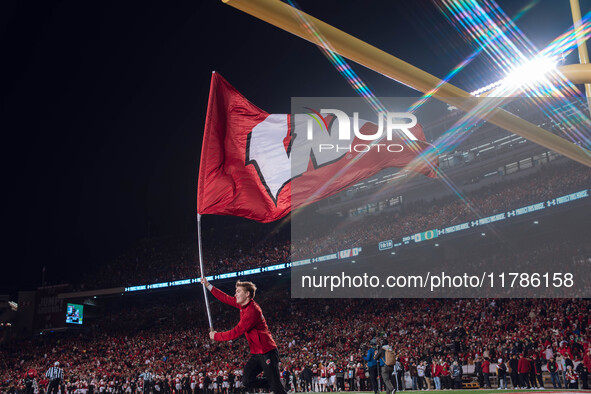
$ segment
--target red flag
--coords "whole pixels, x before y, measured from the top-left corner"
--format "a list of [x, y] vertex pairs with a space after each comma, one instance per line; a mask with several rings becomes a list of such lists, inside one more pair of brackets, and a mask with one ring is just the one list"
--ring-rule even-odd
[[[198, 187], [198, 213], [203, 214], [218, 214], [244, 217], [262, 222], [276, 221], [299, 206], [317, 201], [343, 190], [387, 167], [402, 167], [410, 163], [428, 144], [422, 141], [413, 141], [414, 150], [398, 136], [391, 140], [379, 150], [376, 146], [368, 147], [367, 142], [355, 137], [349, 148], [363, 146], [360, 152], [353, 150], [347, 151], [334, 144], [330, 147], [336, 133], [326, 132], [336, 126], [335, 117], [315, 117], [320, 128], [324, 125], [324, 134], [316, 130], [317, 135], [324, 136], [326, 144], [311, 145], [305, 138], [305, 127], [318, 127], [310, 121], [312, 114], [283, 115], [270, 115], [252, 104], [218, 74], [214, 73], [212, 77], [201, 157]], [[360, 121], [359, 131], [366, 135], [371, 135], [378, 129], [376, 124]], [[425, 164], [413, 169], [429, 176], [434, 176], [433, 165]], [[418, 124], [409, 130], [420, 140], [424, 140], [422, 129]], [[394, 151], [388, 149], [395, 145]]]

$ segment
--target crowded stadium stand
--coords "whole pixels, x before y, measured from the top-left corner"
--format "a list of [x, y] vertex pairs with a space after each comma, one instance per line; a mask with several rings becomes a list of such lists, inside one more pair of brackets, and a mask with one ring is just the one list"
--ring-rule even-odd
[[[430, 363], [460, 361], [467, 379], [477, 381], [473, 365], [478, 354], [496, 365], [500, 358], [505, 362], [514, 354], [545, 359], [555, 355], [561, 365], [588, 366], [591, 361], [589, 322], [591, 304], [587, 299], [516, 299], [330, 300], [290, 299], [288, 279], [270, 280], [258, 277], [257, 301], [262, 307], [282, 356], [282, 369], [286, 368], [295, 376], [293, 389], [305, 391], [299, 379], [304, 367], [327, 365], [332, 362], [340, 369], [365, 370], [363, 357], [376, 340], [387, 339], [397, 352], [406, 371], [407, 388], [413, 388], [410, 366], [413, 362], [424, 360]], [[202, 383], [204, 376], [239, 374], [248, 350], [245, 338], [229, 342], [211, 342], [208, 338], [203, 299], [198, 287], [159, 290], [93, 299], [94, 316], [82, 330], [54, 332], [6, 341], [0, 346], [0, 391], [5, 392], [23, 388], [24, 377], [29, 373], [36, 376], [39, 387], [48, 385], [42, 374], [57, 360], [66, 374], [65, 384], [68, 390], [93, 386], [95, 391], [110, 389], [114, 392], [137, 391], [143, 383], [140, 374], [150, 370], [159, 386], [174, 386], [174, 379], [186, 377]], [[236, 319], [234, 311], [213, 300], [211, 304], [215, 329], [222, 330], [231, 328]], [[364, 372], [342, 388], [356, 391], [366, 388], [368, 383]], [[223, 290], [231, 292], [232, 282], [220, 284]], [[548, 372], [544, 369], [545, 385], [551, 387]], [[491, 378], [496, 386], [493, 371]]]
[[[193, 236], [146, 239], [99, 272], [91, 275], [83, 288], [67, 285], [49, 286], [21, 294], [19, 309], [28, 319], [30, 330], [24, 329], [27, 322], [11, 317], [18, 330], [5, 329], [0, 350], [0, 391], [16, 392], [25, 390], [27, 376], [33, 376], [38, 389], [47, 388], [46, 370], [58, 360], [65, 372], [64, 388], [70, 392], [92, 388], [96, 392], [139, 392], [146, 383], [159, 387], [163, 392], [175, 390], [176, 381], [198, 388], [207, 375], [211, 381], [238, 381], [248, 348], [244, 338], [229, 342], [210, 342], [201, 286], [184, 278], [197, 278], [195, 263], [196, 248]], [[576, 387], [584, 387], [585, 368], [591, 367], [590, 328], [591, 304], [588, 299], [502, 299], [291, 299], [288, 268], [241, 276], [259, 284], [256, 300], [262, 307], [280, 351], [289, 389], [308, 391], [301, 379], [303, 369], [335, 364], [335, 373], [352, 370], [355, 378], [338, 380], [341, 390], [369, 390], [363, 357], [373, 344], [385, 338], [394, 347], [405, 370], [403, 383], [407, 389], [413, 389], [414, 363], [422, 360], [444, 367], [457, 360], [462, 366], [466, 386], [481, 387], [475, 365], [477, 355], [491, 361], [489, 381], [497, 388], [495, 365], [509, 360], [513, 354], [543, 359], [544, 386], [552, 387], [545, 360], [555, 355], [562, 371], [570, 364], [579, 371]], [[444, 199], [407, 203], [375, 220], [378, 226], [360, 232], [350, 227], [343, 233], [364, 248], [369, 258], [379, 258], [381, 252], [405, 265], [436, 258], [443, 264], [470, 261], [485, 265], [501, 262], [515, 265], [528, 260], [559, 266], [574, 259], [585, 264], [591, 263], [591, 246], [585, 220], [574, 220], [588, 214], [588, 203], [583, 199], [533, 213], [506, 220], [501, 231], [511, 239], [513, 232], [522, 233], [526, 225], [530, 236], [519, 238], [519, 243], [479, 236], [481, 230], [460, 232], [428, 242], [411, 242], [380, 251], [376, 244], [382, 240], [468, 220], [472, 214], [450, 199]], [[213, 274], [289, 262], [289, 242], [285, 228], [241, 222], [228, 228], [205, 229], [207, 268]], [[586, 188], [589, 184], [589, 169], [557, 161], [500, 188], [493, 184], [466, 194], [485, 215], [542, 201]], [[234, 311], [210, 300], [216, 330], [230, 329], [236, 320]], [[317, 239], [308, 246], [313, 253], [343, 246], [346, 240], [322, 236], [322, 228], [311, 233]], [[67, 304], [84, 306], [83, 324], [65, 324]], [[142, 291], [126, 291], [125, 285], [140, 285], [166, 282], [166, 286], [147, 287]], [[235, 278], [214, 281], [224, 290], [232, 293]], [[233, 242], [214, 243], [218, 230]], [[342, 220], [363, 221], [369, 213]], [[40, 317], [34, 313], [40, 304], [46, 313]], [[153, 381], [145, 383], [146, 370], [153, 375]], [[235, 383], [226, 390], [239, 392]], [[565, 385], [565, 375], [561, 372], [561, 384]], [[16, 338], [16, 332], [30, 334]]]
[[[326, 213], [322, 203], [302, 213], [297, 221], [293, 221], [290, 240], [290, 228], [283, 223], [265, 225], [240, 221], [238, 225], [223, 227], [205, 227], [203, 238], [205, 271], [212, 275], [242, 271], [255, 268], [269, 267], [289, 263], [284, 268], [288, 268], [291, 260], [310, 259], [346, 249], [362, 248], [366, 254], [377, 249], [381, 242], [404, 243], [406, 237], [436, 229], [444, 229], [507, 212], [504, 220], [495, 224], [505, 226], [514, 225], [525, 220], [532, 223], [543, 217], [542, 230], [549, 231], [549, 222], [569, 212], [578, 219], [571, 222], [573, 226], [585, 224], [584, 215], [588, 216], [590, 200], [588, 192], [591, 178], [591, 169], [556, 157], [551, 163], [544, 163], [504, 176], [492, 183], [470, 184], [465, 193], [465, 202], [449, 195], [428, 199], [424, 196], [431, 196], [423, 189], [422, 198], [407, 198], [402, 194], [400, 203], [380, 209], [377, 202], [366, 202], [363, 208], [345, 208], [345, 212], [355, 210], [356, 214], [352, 216], [343, 215], [342, 212]], [[196, 264], [198, 253], [195, 233], [182, 237], [151, 238], [140, 242], [129, 251], [111, 262], [88, 274], [84, 281], [75, 288], [81, 290], [127, 287], [156, 283], [189, 280], [197, 277]], [[519, 209], [544, 202], [542, 209], [519, 215]], [[566, 251], [564, 259], [585, 255], [585, 251]], [[349, 207], [359, 205], [359, 199], [349, 200]], [[560, 227], [568, 231], [570, 224]], [[305, 234], [305, 238], [297, 237], [296, 234]], [[474, 231], [486, 227], [475, 226]], [[461, 231], [456, 236], [468, 231]]]

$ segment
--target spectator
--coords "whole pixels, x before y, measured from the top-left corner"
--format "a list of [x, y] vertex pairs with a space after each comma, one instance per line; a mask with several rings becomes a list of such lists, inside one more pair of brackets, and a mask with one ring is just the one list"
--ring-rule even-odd
[[[534, 353], [532, 363], [532, 370], [534, 374], [534, 380], [532, 381], [532, 385], [537, 388], [542, 389], [544, 388], [544, 385], [542, 373], [542, 364], [543, 366], [542, 360], [539, 359], [538, 355]], [[537, 379], [537, 382], [534, 381]]]
[[529, 377], [531, 366], [529, 360], [522, 353], [518, 362], [519, 384], [521, 388], [530, 388]]
[[453, 387], [451, 388], [458, 390], [462, 389], [462, 377], [463, 373], [462, 368], [459, 364], [458, 361], [453, 361], [452, 366], [452, 371]]
[[479, 355], [477, 354], [475, 358], [474, 367], [474, 371], [477, 377], [479, 386], [480, 388], [484, 388], [484, 377], [483, 370], [482, 366], [483, 362]]
[[568, 388], [571, 389], [578, 389], [578, 378], [576, 373], [571, 365], [567, 365], [567, 371], [565, 376], [568, 383]]
[[588, 382], [589, 374], [588, 367], [587, 369], [586, 365], [582, 362], [577, 365], [575, 372], [577, 373], [582, 384], [582, 389], [584, 390], [588, 390], [589, 388]]
[[481, 366], [484, 384], [485, 388], [489, 389], [491, 388], [490, 377], [490, 362], [488, 358], [489, 357], [485, 357], [483, 362]]
[[425, 373], [427, 368], [426, 361], [423, 361], [425, 360], [419, 362], [419, 365], [417, 365], [417, 372], [418, 386], [418, 390], [424, 390], [429, 387], [428, 386], [426, 387]]
[[507, 389], [507, 366], [503, 359], [501, 357], [499, 360], [498, 358], [497, 369], [497, 373], [499, 385], [499, 389]]
[[552, 384], [554, 389], [558, 388], [561, 389], [562, 387], [559, 375], [558, 365], [554, 358], [555, 357], [551, 357], [547, 363], [546, 366], [548, 371], [549, 371]]

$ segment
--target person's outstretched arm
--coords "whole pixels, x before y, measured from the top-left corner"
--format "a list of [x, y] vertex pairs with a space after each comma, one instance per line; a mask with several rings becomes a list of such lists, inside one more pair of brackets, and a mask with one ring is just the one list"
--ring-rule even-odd
[[250, 330], [262, 321], [262, 315], [255, 310], [255, 308], [247, 308], [247, 311], [245, 311], [239, 322], [234, 328], [228, 331], [215, 333], [213, 339], [217, 341], [227, 341], [235, 339], [239, 337]]
[[240, 308], [240, 305], [236, 303], [236, 301], [234, 297], [228, 295], [222, 291], [216, 288], [208, 282], [206, 278], [201, 278], [201, 283], [205, 285], [206, 287], [211, 293], [216, 298], [222, 302], [226, 304], [236, 308]]

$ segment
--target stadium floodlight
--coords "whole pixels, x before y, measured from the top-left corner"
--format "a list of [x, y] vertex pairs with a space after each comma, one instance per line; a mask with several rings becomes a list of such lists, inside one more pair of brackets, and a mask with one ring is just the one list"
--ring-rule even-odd
[[555, 70], [556, 70], [558, 62], [555, 59], [539, 56], [518, 65], [513, 68], [502, 81], [502, 86], [511, 89], [517, 89], [524, 86], [535, 84], [543, 80], [547, 74]]
[[506, 77], [471, 92], [470, 94], [474, 96], [478, 96], [493, 89], [501, 87], [504, 90], [516, 90], [522, 87], [538, 83], [550, 73], [556, 70], [560, 61], [555, 58], [551, 58], [543, 56], [538, 56], [515, 66], [507, 73]]
[[500, 80], [480, 88], [470, 93], [470, 94], [474, 96], [478, 96], [483, 93], [488, 91], [501, 85], [501, 84], [503, 80]]

